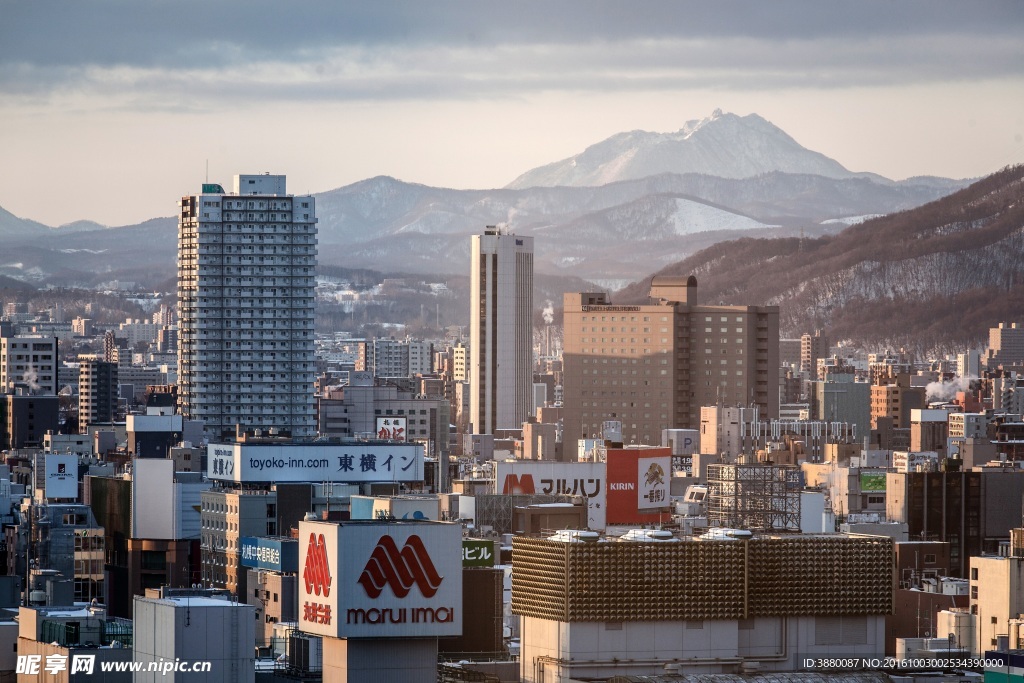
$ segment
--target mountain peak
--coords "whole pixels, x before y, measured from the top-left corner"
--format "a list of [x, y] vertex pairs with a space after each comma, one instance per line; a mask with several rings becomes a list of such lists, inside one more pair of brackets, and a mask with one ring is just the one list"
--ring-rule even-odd
[[614, 135], [570, 158], [531, 170], [517, 178], [507, 187], [517, 189], [535, 186], [597, 186], [623, 180], [633, 180], [665, 173], [696, 173], [726, 178], [752, 177], [776, 171], [839, 178], [856, 177], [836, 161], [802, 146], [781, 129], [757, 114], [742, 116], [715, 108], [709, 117], [687, 121], [678, 131], [671, 133], [656, 133], [638, 130]]

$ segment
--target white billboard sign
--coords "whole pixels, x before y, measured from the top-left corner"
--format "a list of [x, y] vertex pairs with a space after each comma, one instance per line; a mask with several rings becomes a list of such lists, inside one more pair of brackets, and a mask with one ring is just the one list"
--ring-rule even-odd
[[44, 468], [44, 494], [47, 499], [62, 498], [78, 499], [78, 455], [68, 455], [46, 454]]
[[311, 443], [307, 444], [209, 444], [208, 449], [207, 477], [212, 480], [239, 482], [418, 482], [424, 479], [424, 448], [422, 444], [404, 443], [367, 443], [347, 444]]
[[428, 637], [461, 635], [462, 630], [462, 535], [460, 525], [445, 523], [348, 522], [339, 524], [302, 521], [299, 526], [299, 628], [306, 632], [332, 637]]
[[512, 461], [498, 461], [496, 476], [496, 494], [534, 494], [580, 496], [586, 499], [588, 507], [588, 526], [595, 530], [603, 530], [606, 526], [606, 462], [583, 462], [571, 463], [516, 460]]
[[406, 441], [407, 429], [407, 417], [376, 417], [376, 438], [403, 442]]
[[637, 510], [663, 508], [669, 505], [669, 490], [671, 474], [672, 460], [671, 456], [651, 457], [645, 457], [641, 455], [637, 461]]

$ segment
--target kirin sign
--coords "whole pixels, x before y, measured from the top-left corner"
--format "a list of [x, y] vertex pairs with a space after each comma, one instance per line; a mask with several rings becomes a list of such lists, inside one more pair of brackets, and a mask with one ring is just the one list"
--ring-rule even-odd
[[670, 504], [671, 448], [608, 448], [607, 453], [607, 473], [608, 483], [607, 506], [607, 520], [609, 524], [637, 524], [667, 522], [670, 518], [668, 509]]
[[304, 631], [332, 637], [420, 637], [460, 635], [462, 626], [462, 537], [459, 525], [435, 522], [390, 523], [373, 521], [335, 524], [319, 522], [300, 522], [300, 539], [307, 543], [300, 547], [300, 628]]

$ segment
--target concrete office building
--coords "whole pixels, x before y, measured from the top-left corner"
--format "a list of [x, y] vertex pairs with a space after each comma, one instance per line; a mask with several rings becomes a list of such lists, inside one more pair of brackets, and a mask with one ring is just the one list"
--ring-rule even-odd
[[828, 381], [813, 382], [812, 418], [830, 423], [838, 422], [854, 425], [857, 438], [870, 434], [871, 426], [871, 385], [854, 381], [853, 375], [845, 374], [831, 374]]
[[997, 552], [1000, 542], [1010, 539], [1010, 530], [1018, 526], [1021, 518], [1021, 493], [1024, 489], [1024, 470], [999, 471], [889, 472], [886, 476], [886, 516], [891, 522], [907, 523], [909, 540], [936, 540], [950, 543], [950, 574], [964, 579], [972, 556]]
[[117, 415], [118, 389], [118, 364], [102, 360], [94, 355], [79, 355], [79, 369], [78, 416], [80, 433], [87, 433], [89, 425], [113, 422]]
[[915, 387], [911, 385], [910, 374], [898, 374], [895, 382], [883, 384], [873, 384], [870, 388], [871, 429], [878, 429], [878, 419], [888, 417], [892, 419], [893, 428], [906, 429], [910, 428], [910, 415], [912, 409], [922, 409], [926, 407], [926, 392], [925, 387]]
[[419, 394], [388, 384], [380, 386], [357, 375], [348, 386], [327, 388], [317, 404], [318, 428], [320, 435], [358, 438], [373, 435], [378, 438], [396, 438], [380, 434], [379, 430], [385, 420], [397, 420], [404, 430], [400, 440], [425, 443], [428, 454], [445, 456], [449, 453], [448, 435], [450, 424], [450, 404], [443, 396]]
[[[254, 627], [254, 610], [252, 606], [201, 591], [165, 590], [160, 597], [136, 597], [134, 609], [134, 661], [142, 664], [143, 671], [135, 674], [134, 682], [171, 683], [175, 681], [193, 683], [251, 683], [255, 680]], [[150, 663], [175, 662], [179, 660], [187, 662], [192, 666], [201, 663], [209, 663], [209, 671], [172, 671], [168, 673], [148, 670]]]
[[48, 432], [59, 429], [59, 398], [54, 395], [25, 395], [9, 394], [0, 396], [0, 449], [5, 450], [39, 446], [45, 442]]
[[369, 340], [359, 343], [359, 354], [355, 364], [355, 371], [372, 373], [373, 377], [405, 378], [420, 374], [429, 374], [432, 370], [433, 364], [432, 359], [433, 347], [430, 342], [410, 339], [398, 340], [388, 338]]
[[470, 366], [470, 429], [475, 434], [492, 434], [499, 429], [519, 429], [530, 414], [532, 393], [533, 238], [511, 234], [489, 225], [483, 235], [472, 235], [471, 258], [471, 289], [470, 346], [473, 356]]
[[[1018, 620], [1024, 612], [1024, 552], [1018, 547], [1007, 556], [993, 555], [970, 557], [970, 611], [974, 621], [974, 636], [973, 651], [978, 656], [983, 656], [986, 651], [997, 650], [999, 636], [1010, 636], [1012, 620]], [[1020, 636], [1018, 627], [1017, 638], [1011, 640], [1011, 647], [1016, 647]], [[1021, 534], [1024, 530], [1013, 529], [1014, 535]]]
[[285, 175], [235, 175], [233, 193], [225, 193], [220, 185], [204, 185], [202, 194], [187, 196], [180, 201], [178, 253], [178, 304], [180, 317], [178, 346], [179, 402], [184, 418], [204, 420], [208, 434], [216, 438], [235, 435], [237, 424], [249, 430], [279, 430], [299, 439], [315, 435], [314, 398], [314, 295], [317, 234], [314, 197], [286, 195]]
[[800, 371], [813, 380], [818, 379], [817, 374], [818, 360], [829, 356], [829, 342], [827, 338], [821, 334], [821, 330], [817, 330], [813, 335], [806, 333], [800, 337]]
[[[27, 672], [16, 675], [18, 681], [43, 681], [58, 683], [77, 681], [99, 680], [105, 683], [131, 683], [134, 675], [129, 671], [103, 671], [104, 666], [130, 663], [133, 658], [133, 625], [130, 620], [109, 616], [102, 607], [78, 605], [36, 607], [24, 606], [19, 608], [16, 653], [33, 659], [39, 665], [36, 673]], [[62, 671], [46, 672], [48, 657], [53, 657], [66, 663]], [[82, 659], [92, 658], [92, 670], [80, 670], [72, 675], [71, 670]]]
[[981, 355], [979, 351], [973, 350], [969, 350], [963, 353], [957, 354], [957, 375], [964, 378], [973, 377], [980, 377], [981, 371]]
[[55, 337], [29, 336], [23, 337], [0, 337], [0, 392], [14, 392], [20, 388], [25, 393], [37, 395], [53, 395], [57, 393], [57, 354], [58, 342]]
[[696, 301], [697, 278], [655, 277], [652, 282], [650, 296], [656, 303], [641, 305], [614, 305], [605, 293], [565, 293], [564, 302], [563, 402], [564, 406], [563, 442], [568, 443], [600, 433], [604, 420], [621, 421], [624, 443], [659, 444], [662, 428], [698, 428], [701, 406], [727, 405], [757, 406], [764, 420], [778, 416], [778, 307], [702, 306]]

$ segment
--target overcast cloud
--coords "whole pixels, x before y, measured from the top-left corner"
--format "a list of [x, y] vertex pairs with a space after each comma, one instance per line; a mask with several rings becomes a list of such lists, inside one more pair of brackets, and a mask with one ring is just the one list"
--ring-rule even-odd
[[[157, 196], [154, 184], [139, 197], [139, 207], [117, 214], [84, 204], [36, 211], [26, 193], [43, 177], [59, 183], [62, 167], [68, 174], [92, 168], [93, 183], [101, 183], [104, 163], [115, 169], [159, 159], [153, 182], [185, 182], [184, 155], [210, 156], [226, 170], [261, 160], [215, 141], [211, 129], [293, 131], [325, 156], [268, 147], [263, 160], [321, 190], [382, 172], [418, 182], [468, 187], [504, 184], [530, 167], [565, 157], [623, 128], [675, 129], [717, 107], [765, 115], [806, 145], [855, 168], [897, 176], [921, 173], [974, 176], [1019, 159], [1024, 93], [1024, 2], [997, 2], [767, 2], [751, 1], [368, 2], [249, 0], [150, 2], [0, 1], [0, 142], [14, 158], [0, 174], [0, 207], [49, 222], [86, 217], [122, 223], [165, 212], [143, 206]], [[878, 152], [853, 139], [846, 153], [837, 132], [873, 122], [896, 136], [939, 129], [975, 132], [960, 142], [976, 159], [951, 148], [960, 161], [926, 158], [936, 140], [913, 140], [922, 151], [898, 150], [880, 138]], [[194, 148], [182, 148], [183, 138], [194, 139]], [[931, 109], [934, 122], [920, 120]]]
[[8, 96], [48, 97], [69, 88], [109, 97], [119, 93], [136, 106], [145, 106], [139, 96], [150, 94], [162, 101], [188, 93], [199, 107], [205, 98], [377, 100], [513, 96], [552, 89], [588, 90], [709, 87], [740, 89], [759, 87], [891, 85], [1023, 75], [1024, 71], [1024, 7], [1020, 2], [813, 2], [515, 2], [389, 2], [377, 3], [301, 2], [7, 2], [0, 28], [0, 91]]

